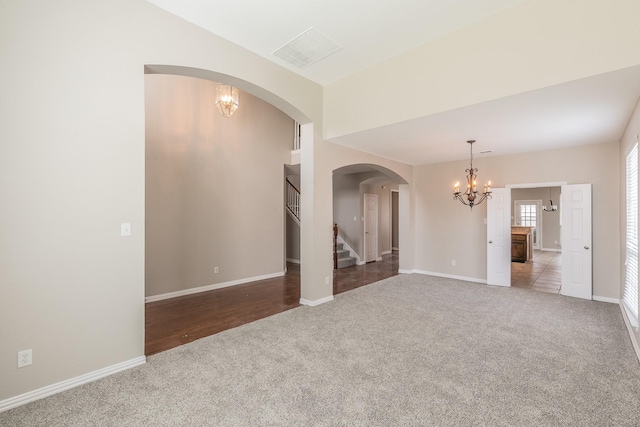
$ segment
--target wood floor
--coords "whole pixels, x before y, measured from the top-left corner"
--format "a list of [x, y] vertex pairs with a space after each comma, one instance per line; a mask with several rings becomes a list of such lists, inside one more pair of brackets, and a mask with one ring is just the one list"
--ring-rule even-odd
[[[300, 265], [288, 264], [288, 270], [284, 277], [264, 280], [196, 294], [148, 303], [145, 309], [145, 355], [151, 355], [232, 328], [297, 307], [300, 299]], [[398, 252], [383, 256], [383, 261], [334, 270], [334, 295], [393, 276], [398, 274]]]
[[536, 250], [532, 261], [524, 263], [512, 262], [512, 286], [537, 291], [559, 294], [561, 290], [562, 279], [561, 264], [561, 253], [557, 252]]

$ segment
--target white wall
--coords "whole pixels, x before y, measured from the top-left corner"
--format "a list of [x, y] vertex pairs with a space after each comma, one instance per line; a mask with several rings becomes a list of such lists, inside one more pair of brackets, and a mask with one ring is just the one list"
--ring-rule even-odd
[[[541, 183], [545, 182], [592, 183], [593, 206], [592, 210], [593, 250], [593, 295], [619, 299], [620, 267], [619, 201], [620, 159], [618, 142], [556, 150], [536, 152], [527, 154], [476, 158], [473, 165], [479, 169], [478, 181], [482, 183], [491, 179], [494, 189], [512, 184]], [[452, 200], [453, 183], [464, 178], [468, 160], [415, 167], [415, 269], [476, 279], [486, 280], [486, 202], [472, 209]], [[452, 259], [456, 259], [456, 266], [451, 266]]]
[[[240, 92], [240, 109], [230, 118], [224, 118], [214, 103], [217, 83], [190, 77], [152, 74], [145, 77], [146, 157], [146, 262], [145, 269], [146, 297], [221, 283], [283, 273], [284, 233], [284, 191], [283, 164], [289, 159], [293, 134], [293, 120], [275, 107], [245, 92]], [[219, 273], [214, 274], [214, 267], [219, 267]]]
[[[144, 245], [145, 153], [144, 76], [145, 64], [175, 64], [235, 76], [240, 88], [267, 98], [291, 111], [295, 119], [322, 122], [322, 88], [266, 60], [167, 13], [142, 0], [113, 0], [108, 2], [4, 0], [0, 9], [0, 37], [3, 41], [0, 51], [0, 116], [4, 119], [0, 131], [0, 192], [2, 196], [0, 254], [0, 400], [138, 358], [144, 355]], [[17, 351], [33, 348], [33, 365], [20, 369], [16, 367]], [[132, 237], [120, 237], [120, 223], [132, 223]]]

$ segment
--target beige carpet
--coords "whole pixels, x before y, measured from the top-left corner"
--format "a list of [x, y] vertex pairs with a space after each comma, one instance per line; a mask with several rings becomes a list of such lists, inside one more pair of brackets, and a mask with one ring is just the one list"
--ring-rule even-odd
[[502, 288], [418, 275], [401, 275], [336, 296], [335, 301], [313, 308], [301, 307], [150, 357], [145, 365], [0, 414], [1, 426], [139, 426], [143, 425], [244, 426], [472, 426], [608, 426], [640, 425], [640, 369], [617, 305], [577, 299], [513, 288]]

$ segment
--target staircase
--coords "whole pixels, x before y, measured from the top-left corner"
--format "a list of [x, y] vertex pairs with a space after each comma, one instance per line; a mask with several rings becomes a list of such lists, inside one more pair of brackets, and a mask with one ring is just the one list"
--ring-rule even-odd
[[343, 243], [337, 243], [337, 249], [336, 247], [337, 257], [337, 268], [342, 268], [356, 265], [356, 258], [350, 256], [350, 251], [344, 248]]

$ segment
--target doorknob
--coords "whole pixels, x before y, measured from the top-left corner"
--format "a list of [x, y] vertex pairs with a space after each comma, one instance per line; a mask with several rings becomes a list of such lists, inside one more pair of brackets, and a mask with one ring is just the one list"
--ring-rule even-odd
[[587, 250], [589, 249], [589, 246], [584, 246], [584, 249]]
[[490, 241], [487, 243], [492, 244], [493, 243], [492, 240], [488, 240]]

